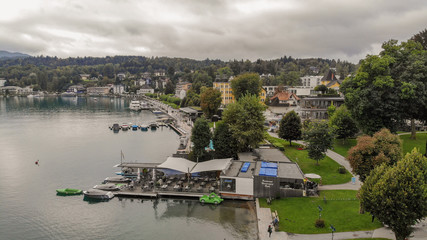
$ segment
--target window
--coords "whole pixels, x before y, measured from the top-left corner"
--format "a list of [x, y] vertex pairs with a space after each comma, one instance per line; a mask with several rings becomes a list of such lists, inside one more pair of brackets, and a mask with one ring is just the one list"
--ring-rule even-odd
[[225, 178], [221, 178], [221, 186], [220, 190], [222, 191], [231, 192], [236, 192], [236, 180], [234, 179]]

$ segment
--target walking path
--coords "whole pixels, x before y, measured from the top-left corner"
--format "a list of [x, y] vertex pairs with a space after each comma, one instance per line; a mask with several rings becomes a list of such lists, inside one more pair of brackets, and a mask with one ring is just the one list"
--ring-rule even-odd
[[[394, 233], [388, 227], [384, 227], [369, 231], [342, 232], [334, 233], [334, 239], [373, 238], [382, 238], [395, 239]], [[259, 211], [258, 220], [258, 224], [260, 239], [269, 239], [267, 238], [261, 238], [262, 235], [268, 237], [267, 229], [269, 222], [271, 223], [271, 213], [269, 208], [259, 208], [258, 199], [257, 199], [257, 214]], [[285, 233], [285, 235], [280, 235], [280, 239], [299, 240], [310, 240], [314, 239], [319, 240], [329, 240], [333, 236], [330, 234], [301, 234]], [[333, 185], [325, 185], [319, 186], [319, 190], [359, 190], [361, 186], [361, 183], [357, 175], [355, 184], [349, 183]], [[423, 240], [427, 239], [427, 218], [414, 226], [414, 231], [410, 238], [414, 240]], [[352, 170], [350, 164], [343, 156], [331, 150], [327, 150], [326, 155], [347, 169], [352, 174]], [[305, 142], [301, 141], [294, 141], [294, 142], [305, 146]], [[278, 134], [268, 132], [272, 136], [278, 138]], [[267, 214], [269, 214], [269, 220], [263, 220], [263, 218], [267, 218]], [[402, 133], [398, 135], [405, 135], [411, 133]], [[273, 232], [272, 236], [277, 232]], [[266, 209], [269, 212], [265, 212]]]

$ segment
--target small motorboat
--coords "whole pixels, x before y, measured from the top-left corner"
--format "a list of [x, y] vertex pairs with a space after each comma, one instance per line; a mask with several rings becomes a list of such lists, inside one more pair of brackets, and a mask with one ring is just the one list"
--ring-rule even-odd
[[123, 131], [127, 131], [129, 129], [129, 125], [127, 124], [123, 124], [122, 123], [121, 128]]
[[104, 181], [104, 183], [127, 183], [131, 182], [131, 179], [121, 176], [117, 176], [113, 177], [107, 177]]
[[140, 125], [141, 132], [142, 131], [148, 131], [149, 126], [145, 125]]
[[149, 126], [151, 130], [155, 130], [159, 127], [157, 123], [151, 123]]
[[120, 128], [120, 125], [118, 123], [114, 123], [110, 128], [111, 129], [115, 132], [119, 132]]
[[66, 189], [58, 189], [56, 190], [57, 194], [62, 195], [77, 195], [82, 194], [82, 190], [69, 188], [64, 188]]
[[116, 191], [120, 190], [120, 187], [114, 184], [108, 183], [106, 184], [104, 184], [96, 185], [92, 188], [95, 189], [106, 191]]
[[88, 198], [102, 200], [108, 200], [114, 197], [114, 195], [113, 193], [109, 191], [105, 191], [96, 189], [89, 189], [91, 190], [83, 191], [83, 193], [85, 198]]
[[136, 131], [138, 129], [138, 125], [135, 124], [131, 126], [132, 130]]

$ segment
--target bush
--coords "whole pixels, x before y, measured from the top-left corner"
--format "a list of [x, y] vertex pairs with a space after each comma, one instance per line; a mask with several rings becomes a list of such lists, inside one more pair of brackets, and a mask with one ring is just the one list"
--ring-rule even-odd
[[346, 171], [345, 167], [341, 166], [338, 168], [338, 172], [341, 174], [345, 174], [346, 172]]
[[325, 227], [325, 223], [323, 219], [316, 219], [315, 226], [317, 228], [324, 228]]

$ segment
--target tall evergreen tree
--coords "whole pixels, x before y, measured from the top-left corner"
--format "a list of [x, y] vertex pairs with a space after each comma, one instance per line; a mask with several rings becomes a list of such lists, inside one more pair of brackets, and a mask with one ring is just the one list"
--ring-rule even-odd
[[221, 121], [216, 124], [216, 126], [213, 137], [213, 141], [215, 152], [215, 157], [218, 158], [224, 158], [235, 157], [237, 154], [237, 149], [238, 147], [236, 139], [234, 138], [232, 133], [228, 125], [228, 124], [225, 123]]
[[284, 116], [280, 122], [279, 130], [278, 134], [280, 138], [288, 140], [291, 146], [291, 141], [294, 140], [300, 139], [302, 134], [301, 129], [302, 128], [301, 121], [300, 117], [297, 115], [295, 111], [290, 111]]
[[202, 118], [198, 118], [194, 124], [194, 126], [192, 130], [191, 141], [192, 141], [194, 145], [193, 150], [195, 157], [198, 158], [202, 159], [206, 152], [205, 148], [209, 145], [211, 138], [211, 133], [209, 125], [206, 119]]

